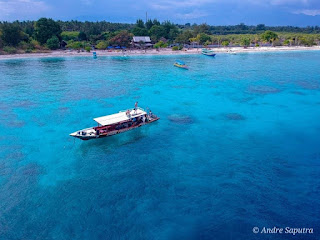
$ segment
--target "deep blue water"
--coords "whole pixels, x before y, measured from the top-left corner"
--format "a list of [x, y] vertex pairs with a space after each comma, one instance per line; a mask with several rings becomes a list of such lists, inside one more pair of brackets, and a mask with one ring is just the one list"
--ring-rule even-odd
[[[89, 57], [0, 60], [0, 239], [188, 239], [230, 239], [234, 240], [289, 239], [320, 239], [320, 52], [287, 52], [231, 55], [220, 54], [213, 58], [202, 56], [178, 56], [100, 57], [95, 60]], [[141, 107], [148, 107], [161, 118], [158, 122], [114, 137], [87, 141], [74, 140], [68, 134], [79, 129], [96, 125], [92, 118], [114, 113], [133, 106], [136, 100]], [[288, 234], [253, 234], [252, 227], [306, 227], [314, 229], [314, 233], [293, 236]], [[177, 57], [191, 66], [189, 71], [172, 67]]]

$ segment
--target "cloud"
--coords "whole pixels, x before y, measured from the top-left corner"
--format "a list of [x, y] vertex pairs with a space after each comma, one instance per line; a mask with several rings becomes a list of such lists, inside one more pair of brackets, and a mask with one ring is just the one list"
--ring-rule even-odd
[[297, 14], [303, 14], [309, 16], [315, 16], [320, 15], [320, 9], [300, 9], [302, 10], [297, 10], [292, 13]]
[[222, 0], [187, 0], [183, 1], [171, 0], [155, 0], [150, 3], [149, 4], [150, 8], [157, 11], [165, 11], [168, 16], [170, 15], [175, 17], [175, 19], [180, 20], [193, 20], [201, 18], [210, 15], [207, 11], [207, 6], [213, 3], [217, 3]]
[[178, 19], [185, 20], [189, 20], [196, 19], [208, 16], [208, 13], [203, 11], [195, 10], [194, 11], [180, 14], [176, 14], [176, 16]]
[[309, 4], [310, 0], [271, 0], [270, 3], [272, 5], [293, 5], [302, 4], [304, 5]]
[[[153, 6], [158, 9], [168, 9], [172, 7], [184, 7], [182, 8], [191, 7], [199, 7], [210, 4], [232, 4], [236, 5], [239, 4], [239, 0], [188, 0], [184, 1], [172, 0], [156, 0], [152, 1], [151, 6]], [[242, 0], [240, 4], [248, 4], [269, 6], [292, 5], [307, 5], [311, 4], [316, 1], [314, 0], [272, 0], [268, 1], [264, 0]]]
[[92, 5], [94, 2], [94, 0], [81, 0], [81, 3], [85, 5]]
[[[210, 23], [223, 25], [226, 24], [235, 24], [241, 22], [248, 24], [264, 23], [275, 25], [299, 24], [301, 25], [318, 24], [320, 5], [320, 0], [224, 0], [137, 0], [108, 1], [104, 0], [71, 0], [67, 1], [63, 0], [0, 0], [0, 21], [5, 20], [11, 21], [16, 20], [36, 20], [40, 17], [46, 16], [56, 19], [69, 20], [77, 18], [77, 16], [85, 16], [81, 20], [106, 20], [114, 22], [134, 22], [138, 18], [144, 18], [146, 10], [149, 17], [161, 20], [167, 20], [176, 21], [182, 23], [187, 21], [199, 23], [204, 21]], [[316, 16], [311, 18], [310, 16]]]
[[161, 0], [159, 1], [152, 1], [154, 2], [150, 4], [153, 9], [171, 9], [184, 8], [197, 7], [201, 7], [204, 5], [211, 3], [218, 2], [218, 0], [191, 0], [181, 1], [177, 1], [171, 0], [173, 1], [167, 0]]
[[43, 2], [44, 1], [30, 0], [12, 0], [8, 1], [0, 0], [0, 20], [9, 20], [13, 19], [14, 20], [18, 18], [16, 17], [32, 17], [32, 15], [35, 15], [46, 12], [50, 7]]

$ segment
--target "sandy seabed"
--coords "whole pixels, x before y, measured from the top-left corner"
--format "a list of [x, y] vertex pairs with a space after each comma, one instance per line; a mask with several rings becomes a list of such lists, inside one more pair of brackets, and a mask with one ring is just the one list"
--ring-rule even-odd
[[[110, 51], [106, 50], [95, 50], [98, 56], [121, 56], [125, 55], [129, 56], [140, 55], [174, 55], [197, 54], [201, 54], [201, 49], [196, 49], [186, 49], [178, 51], [173, 51], [170, 49], [162, 49], [158, 52], [156, 49], [140, 50], [128, 50], [124, 51], [118, 50], [114, 50]], [[230, 47], [212, 48], [217, 53], [225, 53], [234, 54], [241, 53], [264, 52], [270, 52], [293, 51], [309, 51], [320, 50], [320, 46], [307, 47], [297, 46], [292, 47], [250, 47], [246, 48], [240, 47]], [[93, 51], [89, 52], [80, 52], [73, 50], [57, 50], [52, 52], [44, 53], [30, 53], [20, 54], [4, 55], [0, 55], [0, 60], [7, 59], [29, 58], [50, 57], [64, 57], [87, 56], [92, 56]]]

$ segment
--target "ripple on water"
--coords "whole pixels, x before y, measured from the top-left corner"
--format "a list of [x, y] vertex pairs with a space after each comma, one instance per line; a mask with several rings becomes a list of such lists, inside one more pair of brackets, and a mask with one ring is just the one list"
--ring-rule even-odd
[[243, 120], [247, 119], [242, 115], [237, 113], [226, 113], [228, 114], [224, 114], [224, 117], [228, 120]]
[[292, 94], [299, 95], [303, 96], [307, 94], [304, 93], [299, 91], [291, 91]]
[[8, 112], [12, 109], [10, 105], [2, 102], [0, 102], [0, 110], [6, 112], [7, 111]]
[[71, 90], [66, 94], [64, 95], [67, 97], [64, 97], [62, 102], [79, 101], [83, 99], [88, 99], [92, 100], [95, 99], [108, 98], [112, 98], [121, 96], [125, 96], [127, 94], [128, 90], [124, 88], [120, 88], [115, 86], [111, 86], [108, 88], [97, 88], [89, 87], [84, 91], [77, 91]]
[[13, 106], [14, 107], [28, 109], [33, 108], [38, 106], [39, 105], [34, 102], [29, 100], [21, 100], [21, 101], [13, 103], [12, 107]]
[[267, 94], [277, 93], [280, 92], [280, 89], [274, 87], [268, 86], [251, 86], [248, 88], [248, 92], [250, 93]]
[[3, 125], [7, 127], [18, 127], [16, 128], [23, 127], [26, 123], [23, 121], [18, 119], [17, 113], [16, 115], [12, 110], [7, 110], [7, 112], [4, 112], [1, 116], [0, 121], [0, 125]]
[[253, 97], [246, 97], [238, 98], [232, 97], [231, 99], [236, 102], [242, 103], [246, 103], [249, 102], [255, 98]]
[[8, 178], [2, 187], [2, 193], [0, 196], [0, 208], [3, 213], [7, 213], [15, 208], [24, 201], [30, 190], [35, 184], [38, 176], [41, 172], [41, 168], [36, 163], [30, 163], [17, 169], [13, 172], [10, 178]]
[[190, 124], [194, 123], [194, 119], [190, 116], [187, 115], [173, 114], [169, 116], [168, 117], [169, 121], [179, 124]]
[[182, 102], [182, 105], [188, 106], [192, 106], [196, 105], [196, 102]]
[[319, 82], [307, 80], [299, 80], [301, 81], [297, 81], [296, 84], [304, 89], [313, 90], [315, 90], [320, 89], [320, 85]]
[[11, 121], [7, 123], [6, 124], [7, 127], [18, 128], [20, 128], [26, 125], [26, 122], [24, 121], [18, 120], [14, 120], [12, 121]]
[[172, 88], [179, 89], [187, 88], [185, 86], [181, 85], [175, 85], [177, 86], [172, 86]]

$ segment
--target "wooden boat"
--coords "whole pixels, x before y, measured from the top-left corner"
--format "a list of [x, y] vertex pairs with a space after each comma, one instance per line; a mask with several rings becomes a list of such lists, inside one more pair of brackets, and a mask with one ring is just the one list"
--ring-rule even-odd
[[174, 66], [184, 69], [188, 70], [188, 67], [183, 61], [177, 60], [176, 61], [174, 64]]
[[160, 118], [150, 112], [148, 114], [144, 109], [140, 108], [134, 109], [129, 109], [125, 111], [121, 111], [118, 113], [100, 117], [94, 119], [98, 124], [98, 126], [79, 130], [75, 132], [70, 134], [70, 136], [84, 140], [88, 140], [98, 138], [106, 137], [114, 135], [134, 129], [142, 126], [156, 121], [160, 119]]
[[202, 49], [202, 54], [208, 56], [214, 57], [216, 55], [213, 50], [205, 49], [206, 48]]

